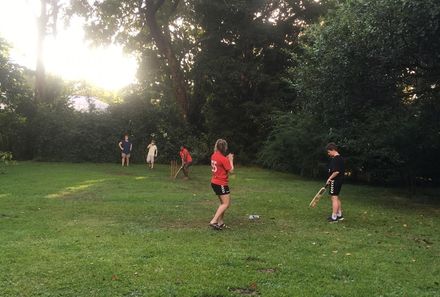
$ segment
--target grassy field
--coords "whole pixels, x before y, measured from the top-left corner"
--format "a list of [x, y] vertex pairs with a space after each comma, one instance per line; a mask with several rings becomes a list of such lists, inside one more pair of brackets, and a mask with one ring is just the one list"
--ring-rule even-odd
[[[440, 237], [439, 232], [440, 210], [438, 206], [411, 202], [397, 190], [364, 186], [345, 185], [342, 194], [345, 221], [333, 225], [325, 222], [330, 210], [329, 199], [323, 199], [316, 209], [308, 209], [308, 202], [322, 184], [290, 175], [254, 168], [238, 168], [231, 182], [233, 204], [225, 218], [231, 229], [215, 232], [207, 226], [218, 204], [209, 184], [210, 168], [206, 166], [193, 166], [191, 181], [171, 181], [167, 166], [158, 166], [153, 172], [140, 164], [124, 169], [115, 164], [100, 164], [29, 163], [25, 162], [7, 168], [7, 173], [0, 175], [0, 296], [179, 296], [202, 297], [251, 296], [440, 296]], [[248, 220], [250, 214], [261, 215], [258, 221]]]

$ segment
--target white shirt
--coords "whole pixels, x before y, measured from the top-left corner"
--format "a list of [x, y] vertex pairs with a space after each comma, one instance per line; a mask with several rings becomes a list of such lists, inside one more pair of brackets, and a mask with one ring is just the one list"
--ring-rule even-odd
[[148, 150], [148, 155], [153, 156], [157, 156], [157, 146], [154, 144], [149, 144], [147, 148]]

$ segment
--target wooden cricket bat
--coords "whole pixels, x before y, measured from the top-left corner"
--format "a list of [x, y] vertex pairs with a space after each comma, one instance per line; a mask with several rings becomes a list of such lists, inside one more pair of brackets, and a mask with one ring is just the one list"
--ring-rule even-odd
[[183, 168], [183, 166], [181, 166], [176, 173], [174, 177], [174, 179], [176, 179], [178, 175]]
[[319, 201], [322, 197], [326, 190], [327, 186], [326, 184], [325, 186], [320, 189], [311, 201], [309, 205], [309, 207], [315, 208]]

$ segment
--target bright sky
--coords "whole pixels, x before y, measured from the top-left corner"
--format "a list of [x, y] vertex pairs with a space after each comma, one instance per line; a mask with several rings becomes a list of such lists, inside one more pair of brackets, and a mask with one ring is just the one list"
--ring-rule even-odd
[[[123, 54], [121, 46], [113, 46], [94, 48], [88, 46], [89, 42], [85, 41], [81, 22], [77, 18], [66, 28], [62, 25], [58, 26], [58, 36], [47, 36], [45, 43], [45, 63], [46, 71], [58, 75], [67, 80], [86, 80], [93, 84], [109, 90], [116, 90], [135, 81], [137, 65], [135, 58]], [[0, 0], [0, 36], [7, 40], [13, 47], [11, 51], [11, 57], [14, 62], [35, 70], [36, 60], [36, 41], [37, 37], [36, 18], [39, 13], [39, 0]]]

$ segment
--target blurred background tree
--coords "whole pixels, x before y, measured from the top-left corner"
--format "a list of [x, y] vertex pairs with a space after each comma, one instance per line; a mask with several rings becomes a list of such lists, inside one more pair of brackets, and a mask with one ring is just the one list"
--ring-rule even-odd
[[[13, 152], [18, 159], [108, 162], [118, 160], [117, 143], [126, 131], [134, 143], [133, 162], [143, 162], [145, 147], [153, 137], [158, 143], [160, 161], [165, 162], [176, 158], [180, 144], [188, 145], [200, 163], [208, 160], [215, 138], [226, 137], [239, 163], [258, 163], [267, 167], [317, 177], [323, 174], [327, 158], [323, 148], [328, 141], [338, 142], [345, 157], [350, 178], [372, 183], [405, 184], [411, 187], [418, 183], [439, 183], [440, 129], [440, 38], [440, 2], [432, 0], [420, 1], [400, 0], [290, 1], [286, 0], [218, 1], [152, 0], [102, 1], [71, 0], [62, 17], [81, 16], [84, 20], [88, 39], [96, 44], [118, 43], [138, 58], [138, 82], [116, 93], [100, 89], [83, 82], [65, 82], [56, 77], [46, 76], [45, 100], [34, 102], [32, 98], [32, 81], [36, 73], [10, 62], [6, 41], [0, 41], [1, 138], [0, 150]], [[68, 100], [71, 95], [94, 96], [111, 105], [104, 111], [81, 112], [74, 110]]]

